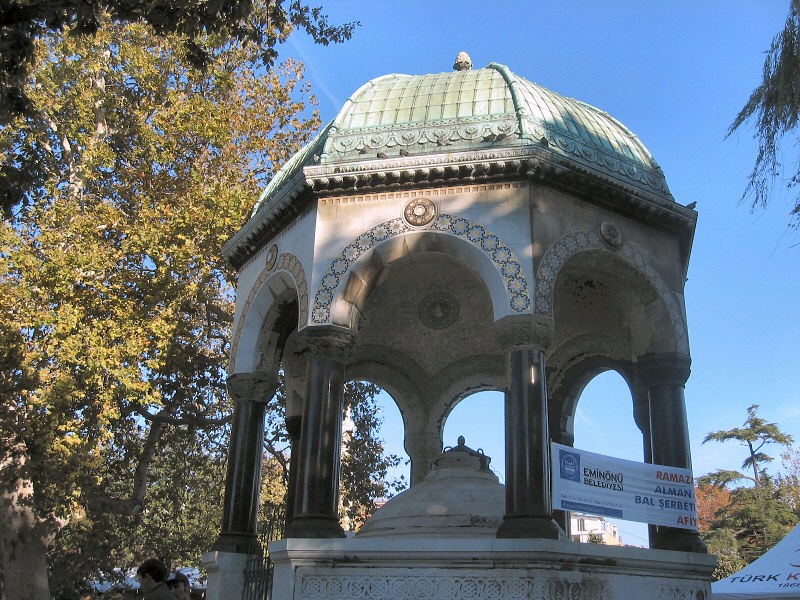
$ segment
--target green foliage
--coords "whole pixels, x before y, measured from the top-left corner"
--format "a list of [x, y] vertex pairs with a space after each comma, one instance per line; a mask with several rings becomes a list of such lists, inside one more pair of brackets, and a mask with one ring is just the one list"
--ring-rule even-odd
[[743, 487], [732, 491], [730, 504], [719, 511], [717, 518], [734, 533], [739, 543], [738, 549], [743, 559], [749, 563], [771, 548], [785, 536], [797, 522], [797, 518], [789, 506], [784, 500], [781, 488], [775, 485], [771, 478], [762, 474], [762, 485], [758, 487]]
[[[752, 196], [752, 207], [767, 205], [774, 182], [778, 177], [783, 177], [789, 190], [800, 185], [800, 163], [795, 149], [794, 158], [784, 166], [781, 161], [781, 142], [784, 136], [796, 131], [800, 114], [800, 0], [791, 0], [789, 14], [782, 31], [775, 36], [767, 53], [763, 69], [763, 81], [754, 91], [728, 130], [728, 137], [746, 122], [755, 118], [755, 137], [759, 147], [754, 167], [748, 178], [748, 182], [741, 200]], [[800, 226], [800, 194], [795, 196], [790, 223], [795, 227]]]
[[601, 534], [593, 533], [590, 532], [588, 536], [588, 543], [593, 544], [603, 544], [605, 543]]
[[783, 433], [776, 423], [768, 423], [757, 416], [758, 405], [752, 405], [747, 409], [748, 415], [743, 427], [711, 432], [704, 438], [703, 443], [714, 441], [722, 442], [735, 440], [748, 448], [749, 454], [742, 464], [742, 468], [751, 468], [754, 476], [751, 478], [735, 471], [725, 470], [714, 472], [701, 478], [701, 484], [712, 482], [719, 484], [724, 484], [744, 478], [752, 479], [756, 486], [760, 485], [759, 477], [760, 465], [773, 461], [772, 457], [759, 451], [768, 443], [775, 443], [789, 446], [793, 441], [792, 436]]
[[738, 471], [725, 469], [721, 469], [707, 474], [698, 478], [697, 483], [698, 486], [713, 486], [722, 487], [748, 477]]
[[[93, 36], [54, 34], [35, 42], [37, 57], [25, 89], [32, 109], [0, 130], [4, 193], [11, 189], [27, 200], [0, 227], [0, 356], [4, 367], [0, 382], [0, 496], [12, 499], [0, 504], [0, 549], [11, 548], [15, 539], [41, 538], [44, 548], [62, 531], [51, 552], [54, 586], [66, 590], [71, 569], [79, 580], [89, 567], [130, 565], [154, 548], [167, 560], [192, 560], [208, 544], [209, 528], [218, 526], [217, 510], [220, 485], [221, 444], [230, 412], [225, 386], [236, 275], [221, 257], [221, 246], [245, 221], [262, 185], [318, 126], [299, 64], [289, 61], [264, 74], [259, 47], [214, 35], [202, 38], [209, 57], [204, 71], [196, 70], [183, 39], [157, 36], [145, 23], [122, 25], [104, 16]], [[36, 162], [36, 178], [21, 174], [13, 162], [20, 158]], [[21, 552], [0, 555], [5, 574], [9, 561], [29, 559]], [[174, 478], [181, 469], [188, 470], [184, 482]]]
[[403, 479], [387, 482], [388, 471], [399, 464], [401, 459], [396, 455], [384, 455], [383, 444], [378, 435], [383, 420], [378, 409], [375, 397], [380, 391], [378, 387], [367, 382], [351, 381], [346, 385], [345, 400], [345, 412], [352, 424], [343, 434], [341, 485], [341, 516], [346, 529], [355, 530], [375, 512], [377, 500], [387, 498], [406, 487]]
[[731, 491], [729, 503], [718, 510], [709, 528], [701, 534], [708, 546], [710, 553], [717, 555], [720, 560], [717, 571], [714, 576], [715, 580], [726, 577], [756, 559], [769, 550], [782, 539], [798, 523], [798, 516], [787, 501], [785, 489], [766, 474], [762, 472], [760, 479], [762, 483], [759, 487], [740, 487]]
[[707, 545], [709, 553], [716, 556], [718, 561], [717, 566], [712, 574], [712, 581], [717, 581], [725, 578], [737, 572], [743, 568], [748, 564], [742, 556], [739, 550], [739, 542], [731, 529], [724, 528], [710, 530], [701, 534]]
[[[739, 570], [769, 550], [791, 530], [800, 518], [800, 513], [797, 509], [797, 489], [795, 485], [800, 467], [800, 460], [795, 464], [790, 460], [798, 454], [789, 447], [784, 455], [784, 464], [796, 468], [787, 475], [772, 477], [759, 466], [773, 461], [772, 457], [759, 451], [765, 444], [776, 443], [788, 446], [793, 442], [792, 436], [784, 434], [776, 424], [767, 422], [757, 416], [758, 404], [748, 407], [748, 417], [743, 427], [709, 433], [703, 441], [737, 441], [748, 448], [748, 457], [741, 466], [753, 469], [754, 477], [748, 477], [736, 471], [720, 470], [698, 478], [698, 500], [703, 526], [701, 534], [711, 554], [717, 555], [718, 565], [713, 575], [714, 580], [722, 579]], [[754, 485], [727, 489], [731, 484], [742, 479], [750, 479]]]
[[[59, 534], [50, 546], [49, 559], [51, 592], [57, 597], [69, 597], [77, 582], [97, 579], [100, 572], [113, 579], [117, 567], [124, 571], [134, 569], [146, 558], [157, 556], [172, 568], [200, 564], [200, 555], [211, 547], [219, 532], [224, 488], [225, 456], [218, 442], [201, 431], [188, 431], [184, 428], [174, 428], [165, 434], [149, 469], [150, 481], [143, 510], [135, 516], [106, 512], [72, 520]], [[125, 489], [109, 480], [112, 489], [107, 492], [124, 496]]]
[[96, 35], [107, 19], [119, 24], [147, 24], [155, 34], [181, 38], [186, 56], [194, 67], [205, 67], [211, 61], [215, 48], [208, 38], [214, 35], [238, 45], [251, 44], [257, 47], [261, 63], [269, 70], [277, 57], [276, 45], [286, 40], [295, 27], [303, 29], [318, 43], [340, 42], [350, 38], [357, 22], [338, 26], [330, 24], [320, 8], [312, 8], [298, 1], [286, 3], [281, 0], [223, 0], [211, 3], [175, 0], [85, 0], [78, 2], [67, 0], [42, 0], [4, 3], [0, 8], [0, 123], [5, 124], [14, 116], [26, 114], [35, 109], [35, 101], [28, 95], [25, 84], [29, 69], [38, 66], [35, 48], [37, 40], [68, 30], [72, 36]]
[[785, 500], [794, 511], [799, 521], [800, 519], [800, 450], [789, 448], [781, 456], [786, 473], [778, 475], [776, 479], [778, 485], [784, 492]]
[[[355, 530], [377, 509], [376, 501], [387, 498], [406, 487], [403, 476], [396, 480], [387, 480], [389, 470], [400, 463], [399, 456], [386, 454], [379, 434], [383, 420], [375, 399], [381, 389], [369, 382], [351, 381], [346, 384], [344, 398], [345, 420], [343, 428], [342, 465], [340, 484], [340, 516], [344, 529]], [[270, 521], [276, 511], [283, 511], [289, 476], [290, 443], [285, 426], [285, 391], [283, 373], [279, 372], [279, 388], [266, 407], [264, 441], [264, 458], [262, 469], [259, 521], [263, 523]]]

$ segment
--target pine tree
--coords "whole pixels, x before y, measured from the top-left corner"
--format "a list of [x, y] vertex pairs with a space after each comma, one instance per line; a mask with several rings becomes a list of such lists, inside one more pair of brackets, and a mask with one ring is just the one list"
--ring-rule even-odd
[[738, 479], [747, 478], [752, 480], [757, 488], [760, 484], [759, 475], [763, 464], [773, 462], [774, 458], [760, 450], [766, 445], [772, 443], [788, 446], [793, 442], [792, 436], [783, 433], [776, 423], [769, 423], [757, 416], [758, 405], [752, 405], [747, 409], [748, 415], [743, 427], [711, 432], [704, 438], [703, 443], [714, 441], [722, 442], [734, 440], [747, 447], [748, 455], [742, 464], [742, 469], [751, 469], [754, 477], [750, 477], [736, 471], [720, 470], [705, 476], [703, 480], [705, 484], [711, 481], [718, 483], [727, 483]]

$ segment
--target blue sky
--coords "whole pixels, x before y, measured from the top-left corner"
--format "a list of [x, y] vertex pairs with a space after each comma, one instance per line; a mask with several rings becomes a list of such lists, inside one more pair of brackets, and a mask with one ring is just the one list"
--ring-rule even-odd
[[[566, 96], [572, 96], [609, 112], [637, 134], [661, 165], [675, 199], [682, 204], [697, 202], [698, 222], [685, 290], [693, 372], [685, 388], [695, 476], [720, 468], [739, 468], [746, 451], [733, 444], [700, 444], [707, 432], [742, 425], [749, 405], [760, 404], [759, 416], [777, 423], [800, 443], [800, 231], [787, 228], [791, 200], [781, 184], [775, 188], [769, 209], [753, 212], [738, 203], [757, 151], [751, 130], [745, 129], [725, 139], [726, 130], [760, 79], [766, 49], [785, 21], [790, 1], [596, 1], [527, 2], [335, 1], [324, 6], [332, 22], [361, 21], [352, 40], [342, 45], [319, 47], [302, 35], [293, 36], [282, 51], [304, 61], [324, 122], [334, 118], [344, 101], [368, 80], [389, 73], [421, 74], [450, 70], [458, 51], [468, 51], [476, 68], [494, 61], [508, 65], [515, 73]], [[619, 378], [607, 373], [592, 382], [580, 400], [575, 445], [585, 449], [631, 459], [641, 458], [641, 441], [632, 419], [630, 394]], [[445, 426], [445, 444], [455, 444], [455, 437], [464, 432], [470, 445], [483, 447], [494, 458], [493, 466], [502, 462], [502, 402], [497, 393], [465, 400]], [[396, 445], [398, 416], [387, 409], [387, 444]], [[796, 164], [798, 149], [791, 140], [783, 145], [787, 166]], [[770, 470], [780, 471], [780, 460]]]

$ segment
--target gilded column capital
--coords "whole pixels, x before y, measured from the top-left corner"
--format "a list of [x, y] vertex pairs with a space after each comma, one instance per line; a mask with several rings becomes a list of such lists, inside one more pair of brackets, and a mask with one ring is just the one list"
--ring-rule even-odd
[[244, 373], [235, 373], [229, 376], [227, 380], [227, 387], [229, 395], [236, 401], [245, 401], [268, 402], [275, 393], [278, 387], [278, 380], [276, 376], [269, 376], [263, 373], [246, 372]]
[[546, 316], [538, 314], [527, 314], [523, 315], [510, 315], [502, 318], [494, 323], [495, 333], [498, 344], [507, 352], [519, 349], [529, 349], [546, 351], [552, 342], [554, 335], [554, 323], [552, 319]]
[[342, 363], [347, 363], [351, 357], [356, 345], [356, 335], [348, 329], [334, 329], [326, 327], [316, 328], [303, 329], [298, 335], [297, 345], [300, 353], [312, 357], [333, 359]]
[[690, 374], [691, 360], [689, 356], [673, 353], [646, 354], [638, 359], [639, 375], [647, 388], [665, 385], [677, 385], [684, 386]]

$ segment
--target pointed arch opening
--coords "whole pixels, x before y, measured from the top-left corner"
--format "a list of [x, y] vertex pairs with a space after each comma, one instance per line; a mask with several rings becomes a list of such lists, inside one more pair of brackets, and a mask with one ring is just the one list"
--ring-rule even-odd
[[[644, 462], [644, 443], [642, 434], [634, 420], [632, 395], [628, 382], [615, 370], [606, 370], [592, 378], [580, 394], [574, 415], [574, 446], [583, 450], [623, 459]], [[579, 515], [573, 512], [571, 520], [572, 538], [578, 541], [589, 541], [590, 533], [604, 538], [604, 543], [611, 544], [616, 537], [624, 545], [648, 547], [648, 524], [617, 519], [605, 519], [606, 526], [599, 517]]]
[[410, 479], [410, 462], [403, 446], [404, 420], [393, 397], [373, 382], [362, 380], [349, 380], [345, 386], [344, 409], [342, 431], [340, 494], [339, 517], [345, 531], [355, 531], [379, 508], [390, 498], [406, 488]]
[[490, 467], [502, 484], [505, 480], [505, 401], [503, 391], [487, 390], [474, 393], [464, 397], [453, 406], [445, 418], [442, 437], [444, 447], [455, 446], [459, 436], [464, 436], [466, 445], [476, 450], [480, 449], [491, 458]]

